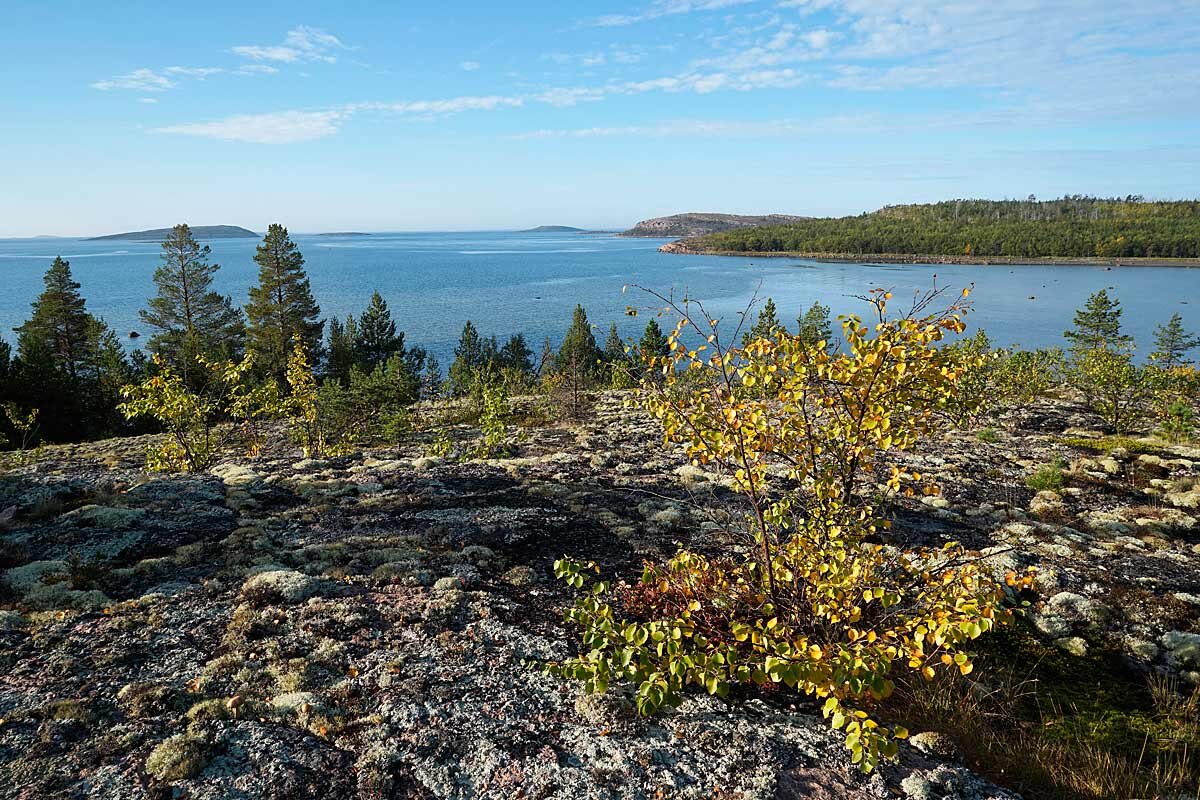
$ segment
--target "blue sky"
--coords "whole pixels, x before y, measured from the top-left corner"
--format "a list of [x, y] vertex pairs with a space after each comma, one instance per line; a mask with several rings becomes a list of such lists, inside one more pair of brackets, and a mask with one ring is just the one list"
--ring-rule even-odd
[[233, 223], [259, 229], [278, 219], [297, 231], [502, 229], [547, 224], [619, 228], [642, 218], [690, 210], [844, 215], [896, 202], [1074, 193], [1197, 196], [1200, 178], [1200, 3], [1165, 0], [991, 0], [644, 0], [579, 3], [409, 2], [32, 2], [6, 2], [0, 34], [0, 179], [0, 236], [92, 234], [163, 225]]

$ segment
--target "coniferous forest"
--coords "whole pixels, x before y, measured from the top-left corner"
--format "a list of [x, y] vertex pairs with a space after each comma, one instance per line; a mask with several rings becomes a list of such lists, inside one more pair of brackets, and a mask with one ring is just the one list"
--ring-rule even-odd
[[1133, 195], [1122, 198], [1067, 196], [1052, 200], [986, 200], [960, 199], [936, 203], [888, 206], [863, 215], [834, 218], [814, 218], [788, 224], [733, 230], [686, 240], [690, 250], [717, 252], [910, 255], [915, 256], [1045, 258], [1200, 258], [1200, 201], [1149, 201]]

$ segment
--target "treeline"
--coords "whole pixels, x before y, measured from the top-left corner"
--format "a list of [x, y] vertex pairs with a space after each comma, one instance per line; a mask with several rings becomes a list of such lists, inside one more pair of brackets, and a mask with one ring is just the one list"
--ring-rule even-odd
[[[260, 274], [243, 307], [211, 288], [220, 264], [210, 262], [210, 248], [197, 242], [188, 225], [177, 225], [162, 243], [161, 262], [153, 277], [155, 292], [139, 315], [151, 332], [144, 349], [127, 354], [114, 330], [89, 310], [66, 260], [56, 257], [44, 277], [44, 291], [33, 301], [31, 317], [17, 329], [17, 349], [0, 339], [0, 446], [26, 447], [37, 442], [79, 441], [158, 429], [142, 417], [122, 413], [127, 388], [159, 375], [180, 381], [179, 389], [199, 398], [227, 380], [222, 374], [245, 362], [237, 380], [260, 389], [287, 387], [295, 381], [289, 370], [298, 356], [318, 381], [326, 407], [404, 407], [422, 399], [479, 394], [481, 384], [501, 382], [508, 393], [567, 386], [575, 392], [632, 382], [630, 372], [638, 354], [629, 354], [613, 323], [602, 347], [583, 308], [578, 306], [562, 342], [556, 349], [548, 338], [536, 356], [520, 332], [501, 343], [494, 337], [484, 338], [468, 320], [445, 378], [438, 360], [423, 348], [409, 344], [380, 293], [374, 293], [362, 314], [324, 320], [304, 268], [304, 257], [283, 226], [274, 223], [255, 252]], [[635, 349], [658, 354], [666, 348], [666, 338], [653, 320]]]
[[858, 216], [801, 220], [790, 224], [726, 231], [689, 240], [688, 244], [695, 249], [736, 252], [776, 252], [976, 257], [1129, 257], [1200, 258], [1200, 201], [1145, 202], [1139, 195], [1122, 198], [1065, 197], [1041, 202], [1032, 196], [1024, 200], [954, 200], [931, 204], [890, 206]]

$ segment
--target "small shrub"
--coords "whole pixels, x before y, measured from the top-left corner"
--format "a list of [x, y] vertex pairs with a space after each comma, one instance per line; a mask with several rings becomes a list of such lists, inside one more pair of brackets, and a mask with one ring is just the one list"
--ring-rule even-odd
[[253, 388], [248, 384], [252, 361], [249, 355], [240, 362], [213, 361], [198, 355], [195, 360], [207, 377], [198, 390], [191, 389], [186, 381], [156, 355], [152, 361], [156, 372], [141, 383], [124, 387], [121, 392], [126, 401], [117, 408], [129, 419], [145, 415], [157, 421], [165, 430], [165, 440], [160, 444], [151, 446], [147, 453], [147, 468], [157, 471], [203, 471], [212, 466], [226, 447], [242, 443], [250, 452], [257, 452], [258, 438], [255, 423], [261, 418], [273, 414], [277, 406], [277, 392], [273, 381]]
[[1060, 349], [1026, 351], [1016, 350], [1001, 351], [992, 369], [992, 378], [999, 404], [1016, 407], [1027, 405], [1049, 394], [1061, 381], [1065, 368], [1065, 357]]
[[1096, 348], [1077, 355], [1070, 373], [1070, 381], [1083, 395], [1088, 406], [1097, 414], [1119, 435], [1128, 432], [1144, 419], [1153, 388], [1148, 372], [1134, 363], [1130, 352]]
[[480, 426], [483, 440], [477, 450], [477, 457], [490, 458], [506, 454], [508, 450], [507, 439], [508, 433], [507, 420], [511, 413], [507, 391], [503, 382], [493, 382], [482, 387], [482, 409], [480, 417]]
[[[633, 683], [640, 714], [679, 704], [689, 684], [722, 697], [737, 685], [782, 686], [821, 699], [824, 716], [843, 734], [852, 759], [867, 771], [896, 753], [905, 728], [881, 725], [867, 709], [893, 691], [892, 673], [904, 666], [931, 680], [939, 669], [966, 675], [973, 670], [969, 644], [1006, 617], [1003, 588], [955, 545], [907, 554], [877, 543], [885, 524], [876, 518], [874, 501], [856, 491], [862, 474], [869, 474], [885, 451], [909, 449], [934, 428], [956, 386], [963, 360], [938, 346], [946, 334], [963, 330], [960, 304], [938, 314], [924, 311], [939, 293], [931, 293], [908, 314], [894, 319], [887, 315], [888, 294], [881, 289], [870, 296], [877, 322], [870, 327], [854, 316], [842, 318], [844, 348], [836, 353], [781, 329], [749, 339], [742, 348], [725, 348], [717, 322], [696, 302], [672, 305], [682, 319], [669, 337], [669, 355], [656, 360], [666, 380], [644, 382], [635, 400], [663, 424], [665, 443], [682, 445], [694, 463], [720, 467], [746, 502], [748, 548], [743, 556], [708, 556], [684, 549], [663, 563], [647, 562], [636, 584], [587, 583], [593, 567], [565, 557], [555, 563], [555, 575], [583, 593], [565, 616], [582, 630], [582, 654], [549, 670], [583, 682], [586, 692], [602, 692], [617, 681]], [[885, 493], [913, 493], [922, 476], [893, 470]], [[1009, 585], [1027, 585], [1031, 578], [1009, 575]]]

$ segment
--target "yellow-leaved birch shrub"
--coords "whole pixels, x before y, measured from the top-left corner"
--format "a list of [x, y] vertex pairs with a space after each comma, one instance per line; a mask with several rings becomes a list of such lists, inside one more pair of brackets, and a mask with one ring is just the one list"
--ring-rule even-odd
[[253, 387], [250, 382], [252, 360], [248, 355], [240, 361], [211, 360], [202, 356], [194, 357], [204, 378], [199, 389], [192, 389], [172, 367], [155, 354], [152, 360], [155, 373], [140, 383], [122, 388], [124, 402], [117, 408], [129, 419], [145, 416], [153, 419], [165, 430], [163, 440], [147, 449], [147, 468], [157, 471], [202, 471], [213, 465], [226, 447], [241, 445], [252, 455], [258, 453], [260, 438], [256, 423], [275, 412], [277, 393], [273, 380]]
[[[914, 491], [922, 476], [892, 470], [884, 485], [860, 485], [860, 476], [872, 475], [883, 452], [908, 449], [939, 423], [941, 409], [957, 390], [964, 357], [937, 346], [947, 334], [962, 332], [963, 301], [938, 314], [926, 311], [939, 293], [930, 293], [902, 318], [887, 316], [888, 294], [880, 290], [869, 295], [876, 315], [871, 325], [854, 316], [842, 318], [844, 344], [837, 353], [782, 330], [731, 349], [723, 346], [719, 324], [692, 300], [671, 307], [683, 317], [670, 336], [671, 354], [658, 362], [664, 381], [644, 381], [636, 401], [663, 424], [666, 444], [682, 444], [693, 461], [725, 472], [748, 504], [749, 556], [710, 557], [684, 549], [664, 563], [647, 563], [637, 584], [585, 583], [593, 568], [566, 557], [555, 563], [556, 575], [583, 592], [565, 616], [582, 629], [581, 656], [549, 668], [554, 673], [584, 681], [586, 692], [601, 692], [614, 682], [633, 681], [641, 713], [678, 704], [687, 684], [724, 696], [733, 684], [782, 685], [819, 698], [832, 727], [844, 732], [852, 760], [866, 770], [896, 753], [904, 728], [882, 724], [871, 716], [872, 704], [891, 694], [893, 669], [913, 669], [932, 679], [938, 669], [971, 673], [970, 643], [1004, 618], [1006, 590], [957, 545], [906, 553], [885, 544], [875, 505], [887, 493]], [[684, 341], [695, 337], [703, 342], [692, 350]], [[1012, 574], [1010, 587], [1029, 582]]]
[[327, 387], [320, 386], [310, 364], [304, 343], [297, 338], [287, 360], [285, 376], [289, 393], [281, 402], [281, 409], [288, 423], [290, 436], [300, 447], [306, 459], [341, 455], [349, 451], [349, 435], [354, 419], [347, 406], [345, 394], [336, 383], [327, 383]]

